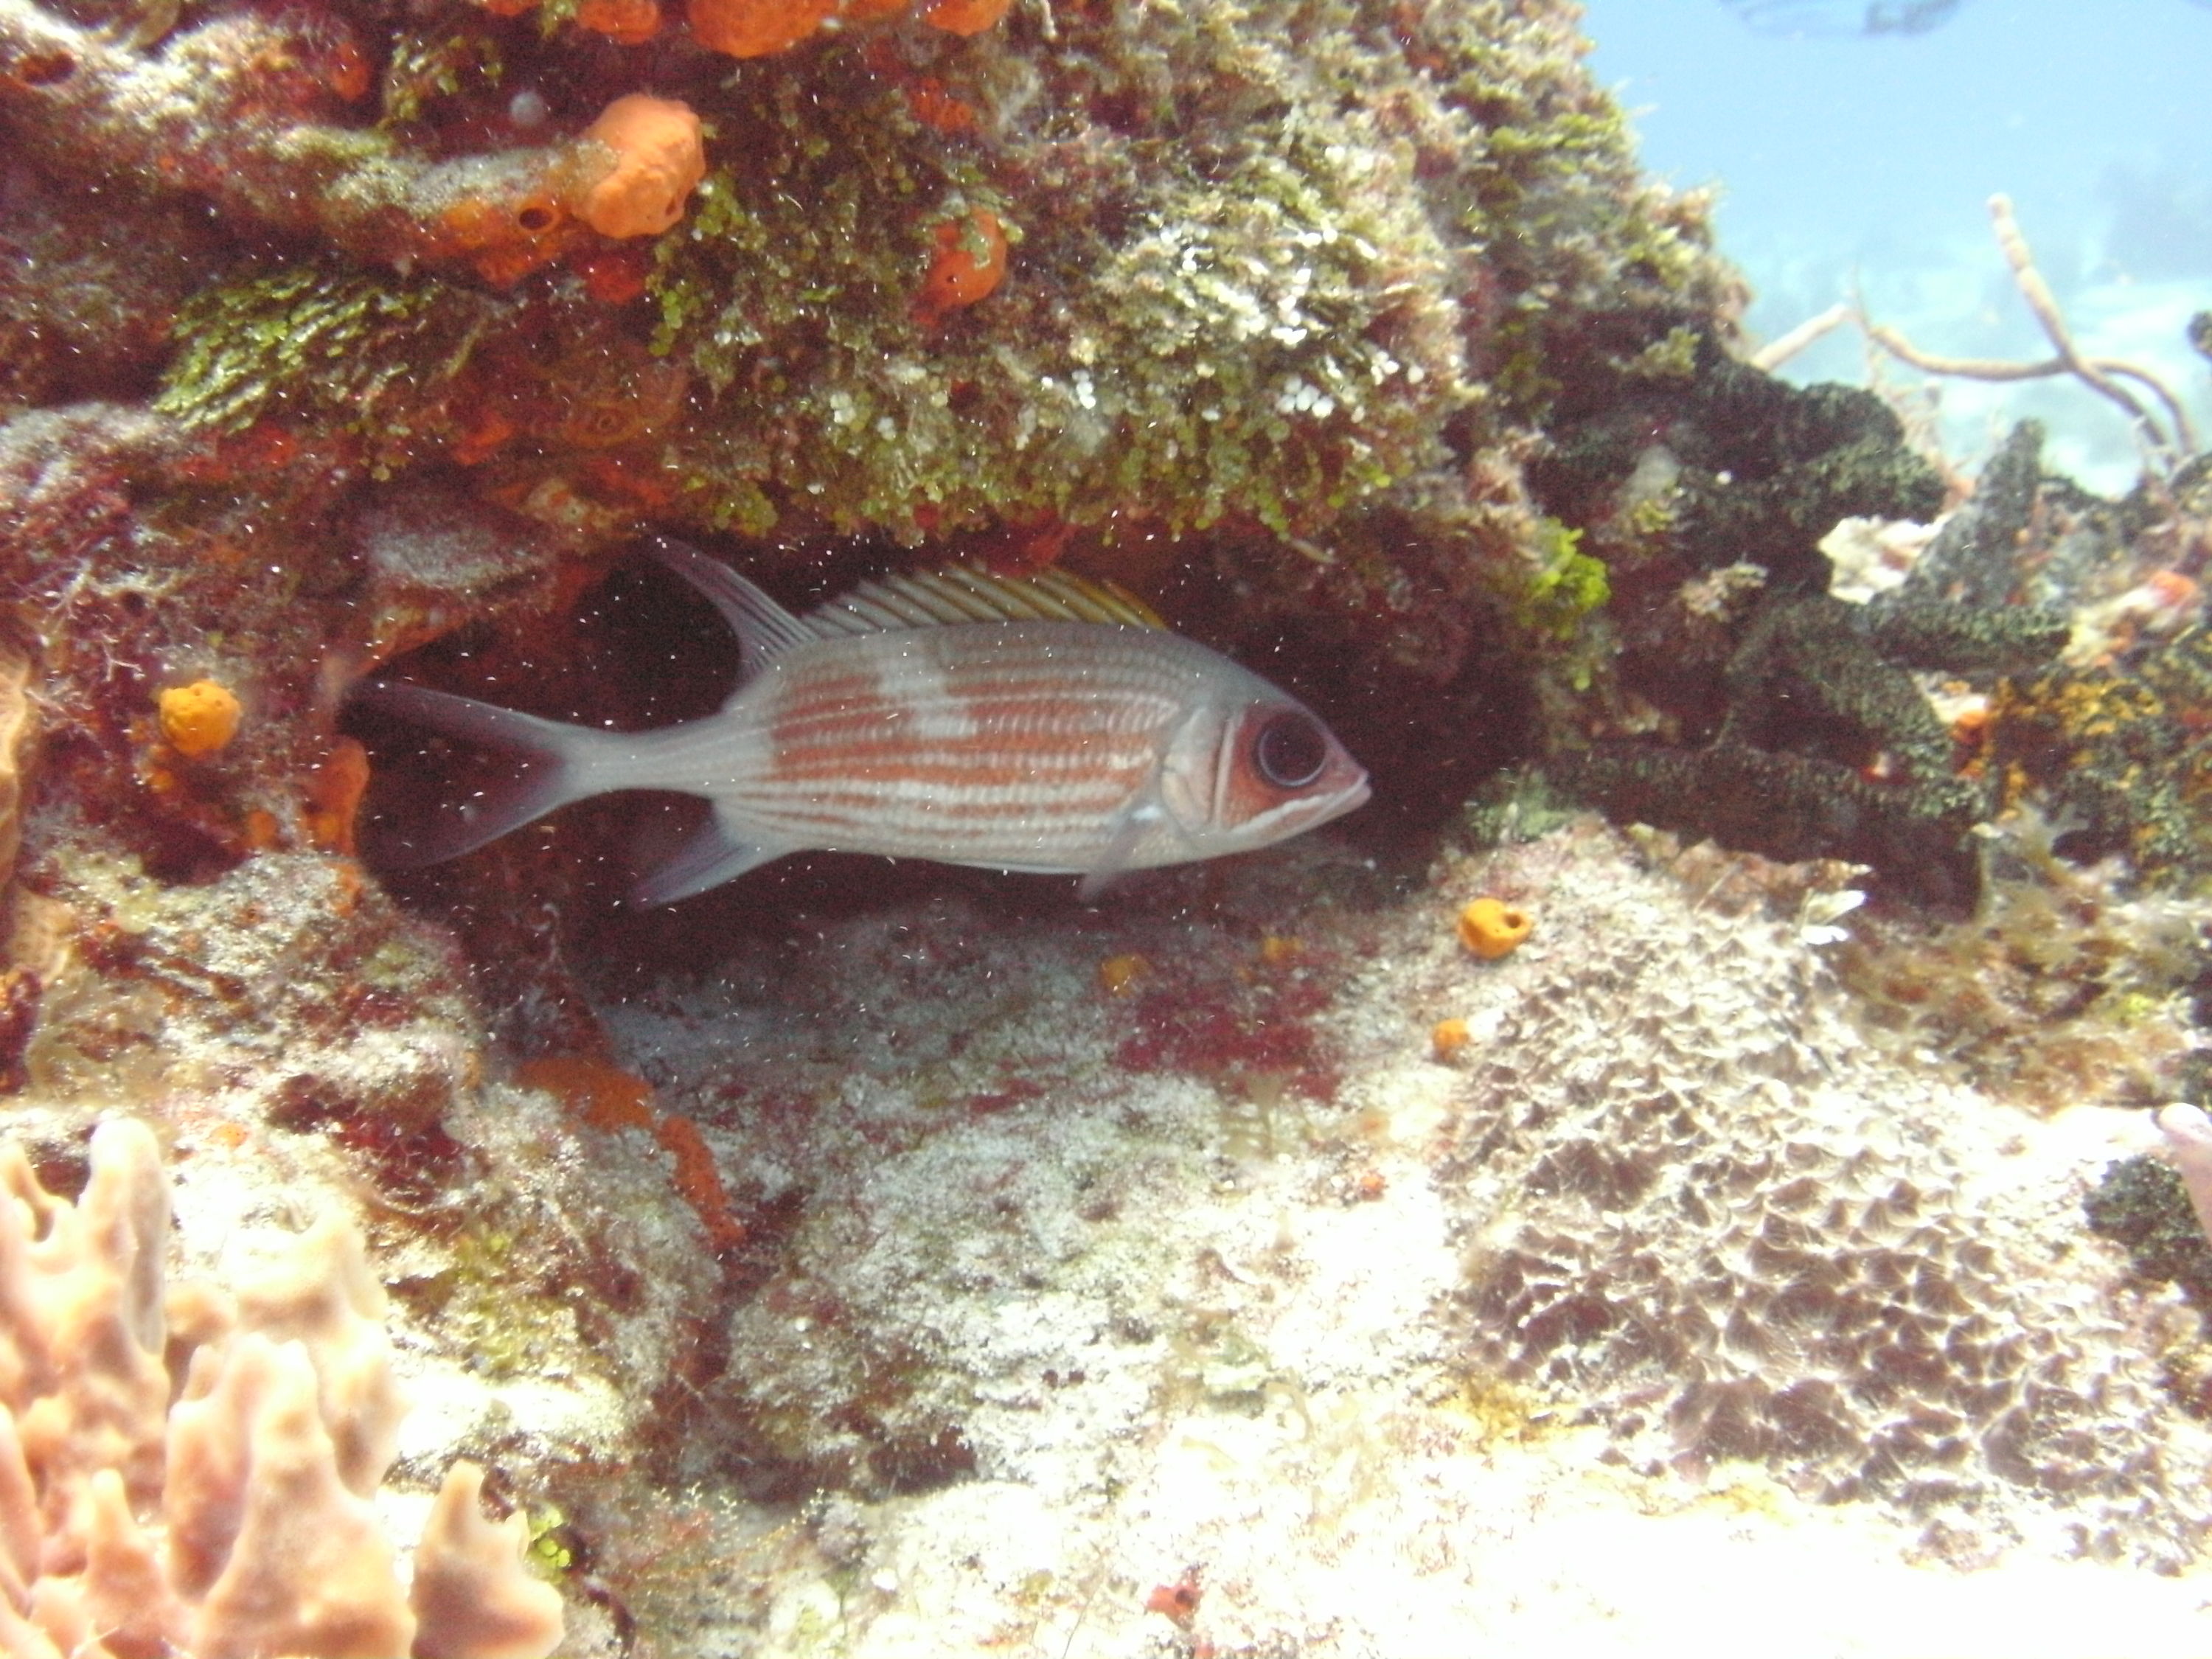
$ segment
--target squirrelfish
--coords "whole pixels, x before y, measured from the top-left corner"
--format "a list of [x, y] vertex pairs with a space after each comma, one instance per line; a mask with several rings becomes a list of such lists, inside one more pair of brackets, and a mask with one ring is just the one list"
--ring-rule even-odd
[[657, 556], [713, 603], [738, 634], [744, 667], [738, 688], [713, 717], [655, 731], [619, 733], [556, 722], [416, 686], [386, 682], [363, 689], [360, 702], [520, 759], [520, 776], [456, 811], [452, 823], [398, 848], [402, 860], [424, 864], [464, 854], [568, 803], [611, 791], [654, 788], [705, 796], [713, 811], [690, 843], [637, 884], [635, 902], [671, 903], [797, 850], [838, 850], [1039, 873], [1081, 873], [1088, 894], [1121, 872], [1212, 858], [1277, 843], [1357, 808], [1369, 797], [1368, 776], [1315, 714], [1219, 653], [1173, 633], [1130, 596], [1057, 572], [1006, 578], [972, 566], [876, 580], [800, 617], [726, 566], [682, 544], [661, 541]]

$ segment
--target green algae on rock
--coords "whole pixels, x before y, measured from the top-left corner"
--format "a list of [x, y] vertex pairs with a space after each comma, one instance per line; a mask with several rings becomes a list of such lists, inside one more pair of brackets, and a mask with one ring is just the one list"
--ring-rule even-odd
[[325, 262], [304, 261], [266, 270], [246, 269], [196, 294], [176, 320], [179, 342], [152, 406], [191, 425], [232, 434], [272, 416], [301, 424], [333, 426], [363, 440], [387, 466], [400, 465], [436, 439], [453, 440], [436, 395], [462, 373], [484, 335], [512, 317], [514, 307], [490, 295], [425, 276], [403, 277]]

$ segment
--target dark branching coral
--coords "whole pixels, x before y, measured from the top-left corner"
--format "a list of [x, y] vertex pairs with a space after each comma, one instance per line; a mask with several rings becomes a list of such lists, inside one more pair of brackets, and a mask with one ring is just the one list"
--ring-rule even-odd
[[1590, 526], [1595, 547], [1626, 574], [1645, 568], [1669, 580], [1749, 561], [1763, 566], [1774, 588], [1826, 587], [1828, 571], [1817, 544], [1844, 516], [1929, 518], [1942, 505], [1942, 484], [1932, 469], [1907, 447], [1897, 417], [1871, 393], [1835, 386], [1794, 388], [1732, 358], [1710, 334], [1684, 333], [1656, 350], [1634, 334], [1612, 339], [1595, 331], [1561, 361], [1566, 374], [1549, 423], [1556, 451], [1531, 469], [1532, 482], [1547, 508], [1571, 522]]
[[[1991, 490], [1955, 520], [1905, 585], [1861, 606], [1831, 597], [1820, 538], [1843, 516], [1927, 514], [1939, 495], [1934, 475], [1906, 449], [1894, 417], [1871, 398], [1831, 386], [1798, 392], [1731, 364], [1703, 375], [1688, 394], [1658, 400], [1678, 410], [1621, 481], [1630, 432], [1613, 416], [1596, 421], [1583, 451], [1550, 477], [1601, 519], [1595, 538], [1611, 550], [1624, 596], [1622, 686], [1673, 713], [1680, 744], [1604, 742], [1556, 757], [1559, 780], [1618, 817], [1642, 819], [1788, 860], [1828, 855], [1873, 865], [1899, 890], [1948, 907], [1970, 903], [1979, 884], [1971, 830], [1993, 805], [1988, 781], [1961, 772], [1954, 742], [1910, 672], [1928, 669], [1981, 682], [2026, 672], [2054, 655], [2068, 637], [2063, 613], [2015, 603], [2014, 544], [2035, 499], [2035, 439], [1997, 471]], [[1748, 606], [1686, 603], [1698, 576], [1743, 568], [1759, 597]], [[1608, 514], [1591, 491], [1611, 477], [1616, 501]]]
[[2212, 1254], [2179, 1174], [2166, 1161], [2142, 1156], [2118, 1161], [2107, 1168], [2098, 1185], [2083, 1200], [2090, 1230], [2126, 1249], [2136, 1271], [2147, 1279], [2178, 1283], [2200, 1309], [2212, 1309]]

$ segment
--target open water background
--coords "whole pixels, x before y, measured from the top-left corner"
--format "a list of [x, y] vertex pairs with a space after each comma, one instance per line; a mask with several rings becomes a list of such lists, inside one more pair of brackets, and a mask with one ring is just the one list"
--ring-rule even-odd
[[[1722, 243], [1757, 287], [1752, 327], [1770, 338], [1861, 288], [1870, 311], [1929, 350], [1955, 356], [2047, 357], [2050, 349], [2019, 298], [1989, 229], [1986, 198], [2006, 191], [2077, 333], [2092, 351], [2146, 362], [2187, 396], [2201, 428], [2212, 428], [2212, 374], [2180, 337], [2191, 313], [2212, 307], [2212, 10], [2179, 0], [1968, 0], [1953, 21], [1919, 37], [1771, 38], [1751, 31], [1719, 0], [1588, 0], [1584, 29], [1596, 43], [1595, 70], [1634, 113], [1647, 167], [1678, 185], [1720, 184]], [[1951, 383], [1943, 397], [1950, 448], [1971, 462], [2016, 412], [2037, 412], [2053, 425], [2055, 460], [2100, 488], [2124, 488], [2136, 472], [2133, 444], [2122, 419], [2074, 386], [2007, 389]], [[1863, 380], [1863, 343], [1847, 329], [1790, 365], [1791, 378]]]

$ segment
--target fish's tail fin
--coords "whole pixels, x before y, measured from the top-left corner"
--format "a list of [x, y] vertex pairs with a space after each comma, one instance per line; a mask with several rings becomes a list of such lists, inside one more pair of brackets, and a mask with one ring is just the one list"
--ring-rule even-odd
[[355, 706], [435, 731], [514, 760], [514, 770], [505, 775], [489, 774], [464, 799], [441, 811], [427, 824], [389, 830], [377, 838], [375, 860], [391, 868], [415, 868], [459, 857], [571, 802], [622, 786], [612, 780], [610, 763], [624, 745], [614, 735], [512, 711], [475, 700], [405, 684], [378, 683], [360, 688], [351, 700]]

